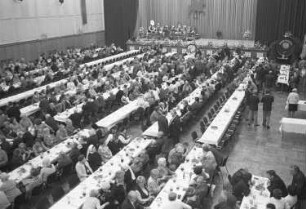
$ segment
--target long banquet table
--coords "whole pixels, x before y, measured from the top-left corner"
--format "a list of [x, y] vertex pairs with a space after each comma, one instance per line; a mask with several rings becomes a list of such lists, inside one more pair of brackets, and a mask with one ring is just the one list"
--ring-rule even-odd
[[253, 175], [252, 178], [252, 182], [254, 183], [251, 188], [250, 194], [247, 196], [243, 197], [240, 209], [250, 209], [254, 208], [259, 209], [266, 209], [266, 206], [270, 199], [270, 193], [268, 189], [267, 190], [269, 180], [266, 178], [258, 176]]
[[30, 176], [30, 174], [31, 168], [35, 167], [42, 166], [42, 162], [44, 158], [48, 158], [51, 162], [55, 160], [56, 160], [60, 153], [66, 153], [66, 154], [70, 152], [72, 147], [71, 148], [72, 143], [75, 143], [80, 144], [79, 138], [84, 137], [88, 137], [90, 136], [90, 132], [88, 129], [84, 129], [82, 130], [76, 134], [67, 138], [67, 139], [56, 145], [47, 151], [36, 157], [30, 160], [26, 163], [20, 166], [14, 170], [9, 173], [10, 179], [16, 181], [14, 182], [19, 182], [26, 178]]
[[96, 65], [99, 64], [113, 60], [119, 59], [123, 57], [124, 56], [137, 55], [135, 54], [140, 53], [140, 50], [132, 50], [122, 53], [107, 57], [97, 60], [93, 61], [80, 65], [80, 67]]
[[185, 195], [187, 190], [195, 176], [194, 171], [193, 173], [193, 168], [200, 163], [203, 153], [202, 148], [195, 146], [191, 149], [191, 150], [186, 157], [185, 162], [180, 165], [175, 172], [174, 176], [170, 179], [168, 181], [161, 191], [159, 193], [150, 206], [150, 209], [158, 209], [163, 208], [163, 205], [167, 203], [169, 201], [168, 196], [170, 192], [174, 192], [178, 195], [178, 200], [182, 201]]
[[306, 100], [300, 100], [298, 103], [298, 110], [301, 111], [306, 111]]
[[[145, 102], [142, 96], [140, 96], [140, 97], [129, 103], [125, 105], [109, 115], [97, 122], [96, 125], [100, 127], [104, 128], [107, 130], [109, 130], [121, 121], [122, 121], [135, 111], [144, 104], [142, 103]], [[175, 85], [179, 86], [183, 84], [181, 81], [177, 81]], [[177, 76], [172, 78], [169, 80], [171, 81], [179, 77], [180, 75]], [[156, 94], [158, 93], [158, 90], [156, 90], [152, 92]]]
[[82, 205], [92, 189], [99, 189], [102, 182], [112, 182], [116, 172], [122, 169], [122, 165], [127, 165], [144, 150], [149, 146], [152, 141], [151, 140], [147, 140], [140, 138], [135, 138], [134, 140], [108, 161], [98, 169], [91, 175], [85, 180], [67, 194], [61, 199], [53, 205], [50, 209], [79, 209]]
[[[53, 88], [63, 83], [67, 83], [68, 82], [67, 79], [62, 79], [62, 80], [55, 82], [29, 90], [13, 96], [5, 98], [0, 100], [0, 107], [7, 105], [10, 102], [14, 102], [19, 101], [23, 99], [27, 98], [33, 95], [35, 91], [39, 92], [43, 90], [48, 86], [49, 86], [52, 88]], [[108, 57], [98, 60], [88, 63], [81, 65], [82, 66], [88, 65], [86, 66], [94, 65], [91, 63], [102, 63], [110, 60], [117, 59], [122, 57], [131, 55], [136, 54], [140, 52], [139, 50], [131, 50], [133, 51], [129, 51], [112, 56]], [[135, 58], [130, 58], [120, 61], [117, 62], [120, 63], [124, 63], [124, 62]], [[107, 69], [111, 69], [114, 65], [115, 64], [111, 64], [111, 68], [107, 67]]]
[[[195, 100], [196, 97], [200, 97], [201, 93], [201, 88], [199, 87], [196, 89], [189, 95], [180, 102], [175, 109], [175, 110], [178, 114], [180, 117], [180, 110], [182, 106], [182, 103], [184, 100], [188, 102], [189, 105], [193, 104]], [[152, 137], [156, 138], [159, 137], [158, 130], [159, 129], [158, 124], [156, 121], [155, 123], [150, 126], [149, 128], [144, 131], [142, 135], [148, 137]], [[171, 123], [173, 118], [170, 112], [166, 115], [168, 122], [169, 125]], [[217, 77], [218, 71], [214, 74], [214, 75], [203, 84], [204, 85]]]
[[35, 88], [21, 93], [10, 97], [5, 98], [0, 100], [0, 107], [4, 106], [11, 102], [16, 102], [29, 97], [33, 95], [34, 95], [35, 92], [41, 92], [41, 91], [46, 89], [47, 86], [50, 86], [50, 88], [53, 88], [62, 84], [67, 83], [67, 79], [63, 79], [56, 82], [51, 83], [46, 85]]
[[227, 129], [241, 104], [244, 99], [245, 95], [245, 89], [244, 91], [245, 83], [242, 83], [231, 96], [221, 109], [217, 115], [212, 122], [198, 141], [198, 142], [205, 143], [217, 146]]
[[306, 119], [290, 118], [283, 117], [281, 121], [281, 125], [280, 130], [281, 128], [282, 133], [294, 133], [306, 135]]
[[[35, 113], [36, 112], [40, 109], [39, 107], [39, 103], [35, 103], [30, 105], [29, 105], [20, 109], [22, 117], [23, 116], [28, 116]], [[105, 69], [109, 70], [112, 69], [113, 66], [118, 65], [119, 65], [119, 63], [125, 62], [129, 60], [134, 59], [134, 57], [132, 58], [128, 58], [105, 66]], [[126, 52], [124, 53], [118, 54], [107, 58], [112, 59], [116, 59], [113, 57], [118, 57], [118, 55], [120, 55], [119, 57], [127, 56], [134, 53], [131, 53]], [[67, 91], [64, 93], [70, 95], [75, 95], [77, 91], [75, 89]], [[105, 62], [106, 58], [102, 58], [104, 59], [98, 60], [94, 61], [96, 62]], [[138, 55], [135, 57], [140, 58], [144, 56], [144, 52], [143, 54]], [[88, 89], [89, 85], [85, 85], [84, 83], [83, 87], [84, 89]], [[98, 82], [94, 82], [94, 85], [98, 84], [96, 83]], [[135, 52], [135, 51], [139, 51], [135, 49], [134, 54]], [[115, 73], [113, 74], [117, 74], [119, 73]], [[30, 96], [32, 96], [31, 94]], [[68, 112], [70, 112], [69, 110]], [[110, 66], [112, 67], [109, 67]]]

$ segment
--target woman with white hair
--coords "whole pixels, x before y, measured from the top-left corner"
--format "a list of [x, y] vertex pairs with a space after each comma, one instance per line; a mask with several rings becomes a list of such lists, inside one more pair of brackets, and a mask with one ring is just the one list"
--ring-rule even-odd
[[0, 191], [3, 191], [5, 194], [7, 198], [10, 203], [14, 203], [15, 198], [21, 195], [21, 191], [16, 187], [16, 183], [12, 180], [9, 180], [9, 175], [6, 173], [1, 173], [0, 176], [0, 180], [2, 181], [2, 185], [0, 187]]
[[45, 158], [44, 160], [43, 158], [42, 164], [42, 168], [40, 174], [40, 176], [43, 182], [47, 182], [48, 177], [52, 174], [56, 172], [56, 168], [55, 167], [51, 162], [49, 158]]
[[104, 209], [108, 204], [109, 206], [109, 202], [107, 202], [101, 205], [100, 202], [100, 200], [98, 198], [98, 194], [99, 194], [97, 190], [91, 190], [89, 194], [89, 197], [86, 198], [82, 206], [82, 209]]
[[297, 94], [297, 90], [298, 89], [294, 88], [291, 93], [290, 92], [287, 98], [286, 106], [288, 106], [289, 117], [294, 117], [294, 115], [298, 108], [299, 96], [298, 92]]
[[102, 164], [102, 159], [101, 157], [97, 151], [96, 147], [95, 146], [91, 144], [91, 146], [90, 144], [87, 150], [87, 154], [86, 158], [89, 164], [93, 171], [97, 170]]
[[157, 195], [163, 187], [165, 184], [166, 183], [161, 183], [161, 181], [159, 179], [159, 171], [156, 169], [152, 169], [150, 173], [150, 176], [148, 180], [148, 190], [151, 196], [152, 195]]
[[162, 157], [158, 159], [157, 163], [158, 165], [156, 169], [159, 171], [159, 179], [162, 181], [167, 181], [170, 177], [171, 179], [171, 175], [175, 172], [173, 172], [167, 167], [167, 163], [166, 158]]

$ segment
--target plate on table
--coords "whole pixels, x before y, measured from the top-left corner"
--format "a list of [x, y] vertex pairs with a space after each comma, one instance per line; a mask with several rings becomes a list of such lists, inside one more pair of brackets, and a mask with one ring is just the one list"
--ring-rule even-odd
[[219, 128], [217, 126], [213, 126], [211, 127], [213, 130], [217, 130]]

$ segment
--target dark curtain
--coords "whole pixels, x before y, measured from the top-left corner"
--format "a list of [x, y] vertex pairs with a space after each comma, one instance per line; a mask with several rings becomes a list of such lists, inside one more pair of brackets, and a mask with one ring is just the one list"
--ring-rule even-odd
[[131, 38], [132, 38], [134, 30], [136, 26], [137, 16], [138, 10], [139, 0], [104, 0], [105, 26], [105, 30], [106, 44], [108, 45], [114, 43], [119, 46], [125, 49], [126, 47], [126, 41]]
[[306, 0], [258, 0], [257, 5], [256, 27], [255, 40], [263, 43], [268, 44], [283, 37], [286, 31], [291, 31], [293, 36], [297, 37], [302, 41], [306, 32]]

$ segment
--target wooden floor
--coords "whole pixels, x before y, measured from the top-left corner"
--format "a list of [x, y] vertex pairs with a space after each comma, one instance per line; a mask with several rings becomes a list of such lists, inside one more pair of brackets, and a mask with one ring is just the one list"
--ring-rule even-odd
[[[230, 173], [234, 172], [240, 168], [248, 168], [250, 172], [256, 175], [265, 176], [267, 170], [275, 170], [285, 182], [287, 184], [291, 183], [292, 178], [289, 172], [290, 165], [298, 165], [305, 174], [306, 172], [306, 137], [298, 137], [291, 135], [286, 136], [286, 138], [282, 138], [282, 135], [279, 130], [281, 117], [287, 117], [287, 111], [284, 110], [286, 100], [288, 93], [274, 92], [273, 93], [275, 100], [272, 111], [271, 120], [271, 129], [267, 129], [262, 126], [262, 105], [260, 105], [258, 115], [258, 121], [261, 126], [256, 127], [248, 126], [245, 120], [242, 121], [234, 140], [227, 165]], [[295, 117], [306, 119], [306, 112], [298, 112]], [[301, 95], [301, 99], [305, 99], [305, 95]]]

